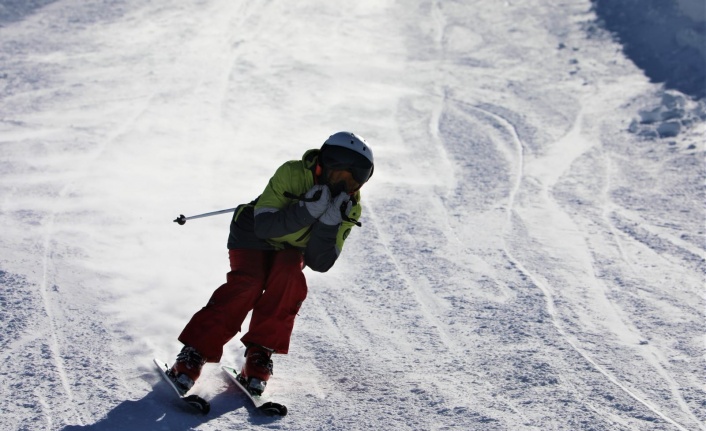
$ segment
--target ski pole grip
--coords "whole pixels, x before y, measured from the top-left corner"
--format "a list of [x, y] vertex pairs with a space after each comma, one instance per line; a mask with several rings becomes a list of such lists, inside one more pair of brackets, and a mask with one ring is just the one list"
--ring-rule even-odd
[[174, 220], [174, 222], [178, 223], [179, 225], [183, 225], [185, 224], [187, 219], [186, 218], [182, 213], [181, 215]]

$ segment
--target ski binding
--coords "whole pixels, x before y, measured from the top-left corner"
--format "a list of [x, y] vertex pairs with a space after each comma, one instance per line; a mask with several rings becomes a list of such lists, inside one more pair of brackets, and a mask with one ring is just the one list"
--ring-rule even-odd
[[195, 394], [187, 395], [187, 391], [184, 391], [181, 387], [177, 385], [172, 374], [169, 371], [171, 367], [165, 362], [155, 358], [154, 362], [159, 370], [161, 375], [170, 385], [181, 399], [194, 409], [204, 415], [208, 414], [210, 410], [210, 403], [201, 397]]
[[247, 382], [242, 379], [236, 369], [230, 366], [222, 365], [221, 368], [235, 384], [250, 400], [257, 409], [264, 414], [270, 416], [283, 416], [287, 415], [287, 407], [281, 404], [270, 401], [266, 395], [260, 395], [250, 392], [247, 388]]

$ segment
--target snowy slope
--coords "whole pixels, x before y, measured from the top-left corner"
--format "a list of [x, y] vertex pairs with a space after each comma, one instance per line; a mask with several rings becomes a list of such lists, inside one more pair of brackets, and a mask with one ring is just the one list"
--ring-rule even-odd
[[[361, 1], [342, 8], [330, 2], [61, 0], [2, 3], [0, 14], [0, 323], [1, 430], [361, 429], [560, 430], [705, 430], [704, 297], [704, 103], [680, 98], [683, 129], [671, 139], [627, 131], [642, 112], [643, 120], [633, 131], [653, 126], [643, 118], [664, 100], [660, 85], [651, 83], [597, 24], [590, 0], [505, 2]], [[306, 271], [310, 292], [297, 320], [290, 355], [275, 357], [275, 374], [268, 390], [291, 409], [281, 420], [258, 416], [212, 364], [195, 390], [213, 403], [210, 416], [200, 418], [181, 408], [151, 365], [154, 355], [170, 361], [180, 348], [176, 335], [226, 277], [228, 215], [196, 220], [179, 227], [172, 218], [232, 207], [256, 197], [280, 162], [298, 158], [337, 130], [354, 130], [369, 140], [376, 154], [376, 173], [364, 190], [363, 227], [353, 232], [337, 265], [325, 275]], [[236, 338], [227, 347], [223, 362], [242, 364], [242, 347]]]

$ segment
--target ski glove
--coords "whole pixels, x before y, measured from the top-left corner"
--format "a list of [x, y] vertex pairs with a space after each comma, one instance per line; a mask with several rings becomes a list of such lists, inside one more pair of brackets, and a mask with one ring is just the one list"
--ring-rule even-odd
[[304, 206], [311, 216], [317, 219], [321, 217], [328, 207], [330, 200], [330, 191], [328, 187], [324, 185], [315, 185], [305, 194], [304, 198], [300, 202], [300, 206]]
[[332, 199], [324, 213], [319, 219], [320, 222], [327, 225], [334, 226], [341, 224], [343, 220], [343, 214], [348, 215], [352, 207], [352, 203], [348, 194], [342, 191], [339, 195]]

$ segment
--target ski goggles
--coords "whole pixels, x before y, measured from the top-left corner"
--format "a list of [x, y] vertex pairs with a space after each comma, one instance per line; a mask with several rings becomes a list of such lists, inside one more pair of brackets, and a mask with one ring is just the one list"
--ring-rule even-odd
[[321, 154], [321, 163], [325, 168], [333, 170], [344, 170], [351, 173], [356, 182], [362, 185], [369, 180], [373, 173], [374, 165], [366, 158], [359, 154], [344, 148], [334, 147], [329, 147]]

